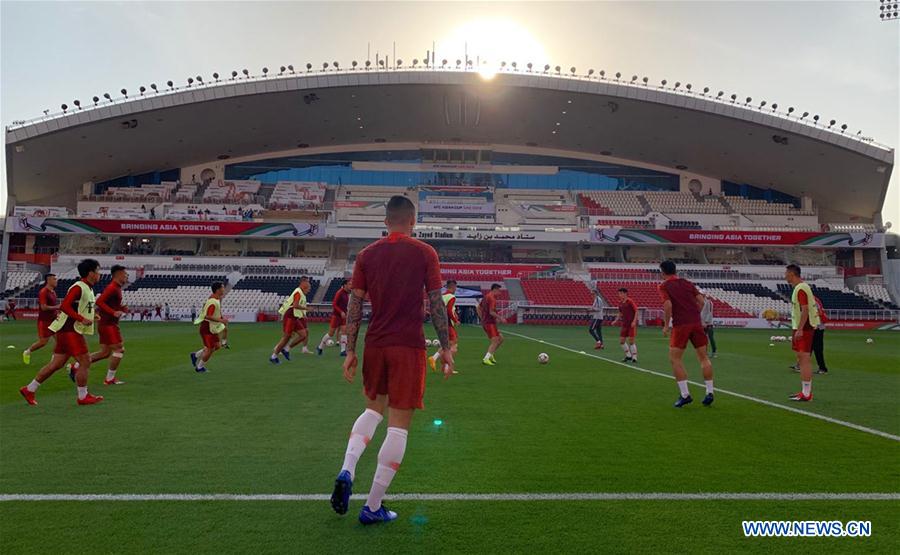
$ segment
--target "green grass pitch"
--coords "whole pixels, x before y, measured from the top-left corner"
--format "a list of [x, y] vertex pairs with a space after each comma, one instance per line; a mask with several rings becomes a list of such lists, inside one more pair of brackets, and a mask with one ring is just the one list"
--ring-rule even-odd
[[[893, 500], [465, 500], [390, 500], [391, 494], [630, 493], [900, 493], [900, 441], [721, 393], [711, 408], [700, 406], [701, 388], [692, 385], [696, 403], [678, 411], [671, 406], [678, 394], [674, 381], [578, 353], [596, 353], [585, 328], [510, 327], [495, 368], [480, 365], [486, 342], [479, 327], [462, 329], [457, 375], [447, 381], [429, 372], [424, 411], [415, 416], [403, 465], [389, 491], [386, 504], [401, 514], [396, 523], [365, 529], [354, 518], [363, 502], [355, 500], [347, 517], [333, 515], [327, 501], [0, 501], [0, 551], [7, 553], [243, 553], [252, 552], [327, 553], [718, 552], [900, 552], [900, 501]], [[62, 370], [38, 390], [39, 407], [27, 407], [17, 391], [49, 357], [49, 347], [34, 354], [31, 367], [23, 365], [20, 351], [34, 339], [34, 322], [0, 323], [0, 494], [328, 494], [341, 462], [349, 429], [363, 407], [360, 380], [352, 386], [342, 381], [336, 347], [322, 357], [295, 355], [293, 361], [273, 367], [266, 360], [280, 330], [275, 324], [234, 324], [229, 335], [232, 349], [218, 352], [204, 376], [192, 371], [187, 353], [200, 345], [196, 328], [188, 324], [126, 323], [122, 326], [127, 351], [118, 376], [128, 384], [114, 388], [103, 387], [104, 363], [91, 369], [91, 390], [107, 397], [99, 406], [76, 407], [74, 387]], [[899, 436], [900, 427], [900, 334], [828, 331], [825, 339], [831, 375], [814, 377], [814, 402], [797, 407], [786, 399], [799, 388], [799, 376], [787, 368], [793, 359], [788, 343], [769, 347], [770, 330], [717, 330], [720, 355], [714, 362], [718, 388]], [[867, 538], [744, 538], [741, 520], [872, 520], [872, 536]], [[665, 341], [657, 328], [639, 330], [639, 367], [669, 374]], [[367, 492], [385, 425], [381, 426], [358, 468], [356, 493]], [[607, 349], [596, 354], [619, 362], [616, 330], [606, 329]], [[687, 364], [692, 381], [703, 381], [692, 355]], [[548, 366], [536, 363], [541, 351], [551, 355]], [[323, 325], [314, 325], [311, 338], [321, 338]]]

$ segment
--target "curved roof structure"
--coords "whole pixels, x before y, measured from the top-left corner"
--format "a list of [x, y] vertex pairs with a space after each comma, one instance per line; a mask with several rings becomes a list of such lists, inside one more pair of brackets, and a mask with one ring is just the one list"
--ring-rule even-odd
[[48, 203], [68, 199], [82, 183], [230, 159], [262, 159], [308, 147], [333, 149], [348, 145], [407, 143], [451, 143], [524, 146], [576, 154], [602, 155], [764, 188], [771, 187], [796, 196], [808, 195], [831, 211], [853, 217], [874, 218], [881, 209], [893, 166], [894, 150], [827, 125], [724, 97], [593, 77], [517, 72], [500, 73], [489, 80], [472, 71], [398, 69], [389, 71], [339, 71], [229, 80], [115, 100], [7, 128], [6, 143], [9, 194], [19, 203]]

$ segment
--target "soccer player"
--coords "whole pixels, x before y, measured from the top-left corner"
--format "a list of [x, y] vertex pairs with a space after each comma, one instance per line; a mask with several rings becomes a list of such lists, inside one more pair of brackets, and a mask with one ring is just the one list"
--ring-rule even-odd
[[56, 332], [56, 344], [51, 361], [39, 371], [33, 381], [19, 391], [29, 405], [36, 405], [35, 393], [42, 383], [74, 357], [80, 363], [76, 373], [77, 405], [89, 405], [101, 402], [104, 397], [91, 395], [88, 391], [88, 375], [91, 361], [84, 335], [94, 334], [95, 308], [95, 296], [92, 288], [100, 278], [99, 263], [92, 259], [84, 259], [77, 266], [80, 279], [71, 286], [61, 304], [61, 312], [49, 326], [49, 330]]
[[[110, 271], [112, 279], [96, 301], [96, 306], [99, 317], [98, 327], [101, 350], [90, 355], [92, 364], [101, 360], [109, 358], [110, 360], [104, 385], [122, 385], [126, 383], [116, 378], [117, 369], [124, 356], [123, 341], [119, 327], [119, 319], [128, 313], [128, 307], [123, 304], [122, 289], [129, 277], [126, 268], [120, 265], [113, 265]], [[80, 363], [76, 362], [70, 365], [70, 377], [74, 376], [78, 369]]]
[[45, 280], [44, 285], [39, 292], [39, 310], [37, 323], [38, 333], [38, 340], [25, 350], [22, 355], [23, 361], [26, 365], [30, 364], [32, 352], [43, 348], [55, 333], [49, 329], [49, 325], [55, 320], [59, 312], [60, 305], [55, 290], [58, 280], [55, 274], [50, 273], [45, 275]]
[[336, 293], [332, 301], [333, 313], [330, 320], [329, 329], [322, 338], [317, 348], [317, 354], [322, 355], [327, 342], [337, 333], [340, 332], [340, 356], [346, 356], [347, 344], [347, 336], [345, 328], [347, 317], [347, 312], [351, 288], [350, 280], [344, 279], [341, 286]]
[[282, 315], [282, 325], [283, 331], [282, 336], [273, 350], [269, 360], [274, 364], [280, 364], [279, 354], [283, 355], [286, 360], [290, 360], [291, 339], [295, 334], [301, 342], [307, 334], [306, 319], [307, 299], [306, 294], [311, 288], [308, 276], [302, 276], [297, 287], [283, 302], [278, 312]]
[[824, 351], [824, 335], [828, 318], [823, 305], [819, 298], [814, 296], [814, 298], [818, 312], [820, 321], [814, 332], [813, 351], [817, 364], [816, 374], [827, 374], [828, 370], [825, 362]]
[[225, 294], [225, 286], [221, 281], [211, 283], [212, 294], [206, 301], [194, 322], [195, 325], [199, 325], [199, 331], [204, 347], [198, 351], [190, 353], [190, 358], [197, 373], [207, 372], [206, 365], [213, 353], [219, 349], [221, 344], [220, 335], [226, 328], [229, 319], [222, 315], [221, 306], [221, 300]]
[[482, 322], [482, 327], [490, 341], [488, 349], [482, 361], [482, 364], [492, 366], [497, 364], [494, 354], [502, 344], [504, 340], [503, 336], [499, 331], [497, 325], [501, 318], [497, 311], [496, 304], [496, 296], [501, 287], [498, 283], [493, 283], [488, 293], [485, 294], [481, 302], [476, 307], [477, 313]]
[[620, 344], [625, 354], [623, 362], [637, 362], [637, 347], [635, 342], [638, 319], [638, 312], [637, 307], [633, 300], [628, 297], [628, 289], [623, 287], [616, 292], [619, 298], [619, 303], [618, 307], [619, 315], [613, 325], [619, 324], [620, 328]]
[[812, 400], [811, 384], [812, 380], [812, 370], [810, 356], [813, 345], [815, 328], [822, 322], [810, 286], [801, 279], [801, 268], [797, 265], [791, 264], [786, 267], [785, 279], [793, 288], [791, 299], [792, 308], [791, 321], [793, 331], [792, 342], [793, 349], [797, 354], [801, 377], [801, 391], [791, 396], [791, 400], [801, 402], [808, 402]]
[[603, 307], [604, 305], [601, 292], [597, 289], [592, 307], [592, 317], [589, 328], [589, 333], [595, 341], [595, 349], [599, 350], [604, 348], [602, 336], [603, 314]]
[[389, 407], [387, 433], [378, 455], [377, 469], [366, 502], [359, 515], [360, 523], [369, 524], [394, 520], [398, 515], [381, 504], [385, 493], [401, 464], [406, 448], [409, 427], [415, 410], [423, 408], [426, 354], [422, 321], [424, 310], [423, 288], [427, 292], [432, 322], [442, 347], [441, 356], [445, 379], [452, 374], [454, 363], [449, 337], [449, 322], [442, 296], [438, 255], [431, 246], [410, 237], [416, 221], [414, 205], [405, 197], [394, 195], [387, 204], [385, 222], [390, 234], [363, 249], [357, 257], [352, 279], [352, 293], [348, 306], [347, 333], [347, 355], [343, 365], [344, 378], [352, 384], [356, 373], [357, 364], [356, 343], [362, 317], [363, 301], [367, 294], [371, 303], [371, 316], [365, 339], [362, 370], [366, 408], [353, 425], [341, 470], [336, 480], [331, 500], [332, 507], [339, 515], [347, 512], [357, 463]]
[[717, 358], [717, 349], [714, 337], [714, 326], [713, 303], [708, 297], [704, 296], [704, 304], [701, 310], [701, 319], [705, 333], [706, 333], [713, 358]]
[[[455, 294], [457, 287], [457, 282], [454, 280], [447, 280], [445, 287], [445, 292], [442, 297], [442, 299], [445, 305], [448, 318], [448, 333], [451, 346], [451, 351], [455, 358], [458, 349], [458, 335], [456, 329], [460, 322], [456, 307], [456, 298]], [[441, 355], [441, 350], [439, 347], [434, 354], [428, 359], [433, 372], [437, 370], [437, 362]]]
[[688, 388], [687, 375], [682, 358], [688, 341], [692, 344], [701, 366], [705, 382], [706, 394], [702, 402], [706, 406], [712, 405], [714, 399], [713, 368], [706, 349], [708, 341], [702, 325], [700, 312], [704, 302], [704, 298], [691, 281], [678, 277], [674, 261], [666, 260], [659, 265], [663, 276], [663, 281], [659, 286], [659, 292], [663, 302], [664, 312], [663, 333], [670, 338], [669, 357], [680, 394], [674, 406], [679, 408], [693, 401]]

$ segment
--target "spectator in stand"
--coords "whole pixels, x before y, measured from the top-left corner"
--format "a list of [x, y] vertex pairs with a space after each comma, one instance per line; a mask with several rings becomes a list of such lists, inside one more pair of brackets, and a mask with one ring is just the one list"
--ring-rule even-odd
[[155, 208], [151, 208], [150, 211], [150, 218], [152, 219], [156, 219]]
[[146, 213], [147, 211], [146, 207], [143, 203], [141, 206], [141, 208], [142, 212]]

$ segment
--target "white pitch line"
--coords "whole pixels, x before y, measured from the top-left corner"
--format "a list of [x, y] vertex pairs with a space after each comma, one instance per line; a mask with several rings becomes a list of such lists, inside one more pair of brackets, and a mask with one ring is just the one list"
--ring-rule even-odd
[[[394, 494], [389, 496], [390, 501], [656, 501], [700, 500], [705, 501], [899, 501], [900, 493], [830, 493], [826, 492], [810, 493], [779, 493], [775, 492], [747, 493], [720, 492], [682, 493], [648, 493], [632, 492], [610, 493], [489, 493], [485, 494], [471, 493], [420, 493]], [[201, 502], [208, 501], [234, 501], [247, 502], [251, 501], [324, 502], [330, 499], [329, 494], [0, 494], [0, 502], [122, 502], [167, 501]], [[351, 496], [355, 500], [365, 500], [365, 494]]]
[[[715, 387], [715, 392], [721, 393], [786, 411], [810, 417], [895, 441], [900, 442], [900, 436], [872, 428], [793, 407], [784, 405], [763, 399]], [[634, 370], [669, 379], [675, 378], [671, 375], [600, 356], [592, 353], [588, 353], [514, 332], [506, 331], [505, 333], [561, 349], [567, 351], [601, 360]], [[701, 383], [689, 381], [690, 384], [700, 387], [706, 387]]]

